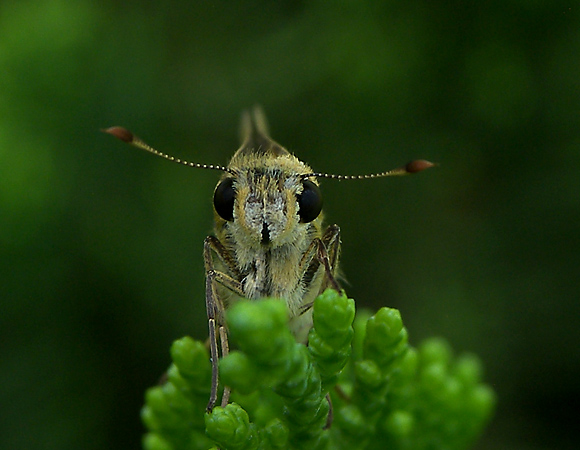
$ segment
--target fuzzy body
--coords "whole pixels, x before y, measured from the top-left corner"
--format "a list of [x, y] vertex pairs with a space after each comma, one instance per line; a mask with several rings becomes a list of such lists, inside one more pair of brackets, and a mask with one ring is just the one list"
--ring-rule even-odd
[[[215, 233], [236, 269], [236, 273], [222, 261], [215, 261], [217, 269], [240, 282], [244, 297], [251, 299], [270, 297], [285, 299], [296, 334], [308, 328], [311, 320], [309, 313], [304, 314], [304, 306], [312, 303], [323, 287], [324, 268], [317, 264], [310, 266], [312, 259], [316, 259], [315, 253], [309, 250], [314, 239], [322, 237], [322, 214], [309, 223], [300, 223], [298, 196], [303, 192], [303, 181], [300, 175], [312, 173], [312, 169], [267, 136], [266, 127], [262, 117], [245, 117], [243, 124], [245, 136], [241, 147], [234, 155], [221, 181], [228, 177], [233, 179], [233, 187], [236, 193], [232, 220], [225, 220], [215, 213]], [[226, 306], [240, 297], [230, 289], [220, 285], [219, 292]]]

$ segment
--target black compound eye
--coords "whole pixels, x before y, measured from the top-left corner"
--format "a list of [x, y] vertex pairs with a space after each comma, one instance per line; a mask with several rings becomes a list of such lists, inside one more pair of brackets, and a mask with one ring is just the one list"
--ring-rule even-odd
[[303, 180], [303, 191], [298, 197], [299, 211], [299, 215], [302, 223], [308, 223], [316, 219], [319, 215], [322, 209], [322, 205], [323, 205], [321, 192], [318, 186], [310, 180]]
[[226, 178], [216, 187], [213, 200], [215, 209], [219, 216], [228, 221], [232, 221], [233, 219], [234, 202], [236, 193], [233, 187], [233, 178]]

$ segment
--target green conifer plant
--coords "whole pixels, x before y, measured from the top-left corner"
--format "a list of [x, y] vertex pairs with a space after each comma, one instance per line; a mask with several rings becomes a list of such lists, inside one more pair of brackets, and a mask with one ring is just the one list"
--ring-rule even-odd
[[288, 318], [285, 303], [275, 299], [238, 302], [229, 309], [226, 316], [231, 341], [237, 349], [220, 361], [220, 382], [232, 388], [231, 403], [224, 408], [216, 406], [210, 414], [205, 412], [210, 390], [211, 366], [208, 352], [204, 344], [187, 337], [175, 341], [171, 348], [172, 364], [168, 370], [167, 383], [148, 389], [141, 417], [148, 430], [142, 443], [145, 450], [202, 450], [217, 448], [224, 450], [332, 449], [467, 449], [474, 443], [490, 419], [495, 405], [495, 395], [490, 387], [482, 383], [482, 368], [477, 356], [467, 355], [454, 358], [448, 344], [440, 338], [429, 339], [416, 348], [409, 345], [407, 331], [403, 325], [399, 311], [384, 307], [372, 316], [365, 310], [355, 318], [355, 301], [333, 290], [328, 290], [315, 300], [313, 308], [313, 325], [307, 346], [296, 342], [288, 326]]

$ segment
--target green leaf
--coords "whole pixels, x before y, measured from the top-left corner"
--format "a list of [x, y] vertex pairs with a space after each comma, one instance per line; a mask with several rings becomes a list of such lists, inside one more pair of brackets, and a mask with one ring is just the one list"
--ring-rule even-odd
[[354, 301], [346, 297], [345, 293], [338, 293], [334, 290], [328, 289], [314, 301], [313, 327], [309, 334], [309, 351], [319, 370], [324, 388], [328, 389], [336, 383], [351, 354], [351, 344], [354, 334], [352, 325], [355, 314], [355, 308]]
[[240, 406], [234, 403], [230, 403], [225, 408], [219, 407], [215, 407], [212, 413], [206, 413], [205, 417], [206, 429], [207, 434], [211, 438], [223, 448], [235, 450], [252, 450], [258, 448], [259, 442], [258, 436], [254, 426], [250, 423], [248, 415]]

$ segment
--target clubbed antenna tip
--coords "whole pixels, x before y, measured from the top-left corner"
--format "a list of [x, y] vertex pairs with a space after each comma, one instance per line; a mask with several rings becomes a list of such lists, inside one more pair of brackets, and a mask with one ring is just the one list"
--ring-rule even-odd
[[132, 143], [134, 139], [134, 135], [126, 129], [118, 126], [114, 126], [106, 129], [101, 129], [102, 132], [110, 134], [124, 142], [128, 143]]
[[425, 160], [416, 160], [409, 163], [405, 166], [405, 171], [408, 173], [416, 173], [435, 166], [435, 164], [429, 161]]

